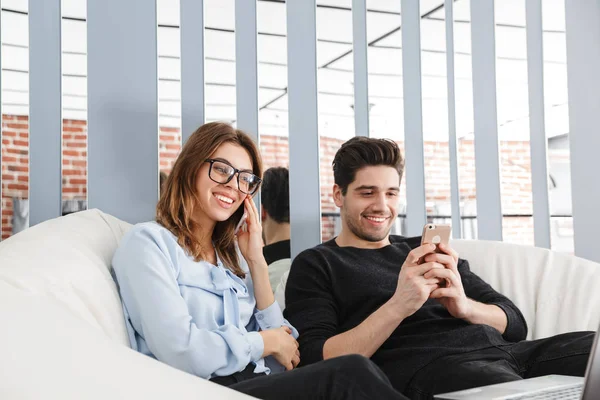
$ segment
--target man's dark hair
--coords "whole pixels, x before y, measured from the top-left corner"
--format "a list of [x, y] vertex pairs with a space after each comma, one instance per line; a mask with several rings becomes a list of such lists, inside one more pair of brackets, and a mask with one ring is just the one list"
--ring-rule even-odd
[[261, 204], [272, 219], [279, 223], [290, 223], [289, 212], [289, 172], [287, 168], [281, 167], [275, 167], [267, 169], [263, 176], [261, 195]]
[[355, 179], [356, 173], [359, 169], [368, 166], [377, 166], [381, 165], [393, 167], [399, 173], [399, 182], [402, 178], [404, 169], [404, 160], [397, 144], [393, 141], [389, 139], [379, 139], [357, 136], [343, 143], [337, 152], [332, 163], [334, 175], [334, 181], [341, 189], [343, 195], [346, 195], [348, 187]]

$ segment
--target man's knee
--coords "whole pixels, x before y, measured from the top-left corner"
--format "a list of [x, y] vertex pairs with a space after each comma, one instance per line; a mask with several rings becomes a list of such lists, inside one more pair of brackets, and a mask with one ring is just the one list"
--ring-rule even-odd
[[383, 376], [384, 375], [377, 365], [367, 358], [361, 355], [355, 354], [347, 355], [334, 358], [330, 360], [336, 366], [334, 367], [337, 371], [349, 376], [359, 376], [363, 377], [369, 375]]

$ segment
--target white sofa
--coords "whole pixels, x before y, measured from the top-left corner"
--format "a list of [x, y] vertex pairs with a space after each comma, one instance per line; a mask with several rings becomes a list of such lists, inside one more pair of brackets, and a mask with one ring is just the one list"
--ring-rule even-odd
[[130, 225], [97, 210], [89, 210], [45, 222], [28, 229], [0, 243], [0, 399], [168, 399], [219, 399], [236, 400], [250, 397], [170, 367], [129, 349], [119, 296], [110, 272], [112, 256], [121, 237]]
[[[129, 349], [118, 292], [110, 273], [112, 255], [121, 237], [130, 225], [97, 210], [89, 210], [42, 223], [0, 243], [0, 399], [152, 399], [156, 398], [231, 399], [235, 400], [249, 397], [177, 370]], [[539, 249], [489, 242], [454, 241], [453, 246], [472, 263], [473, 269], [495, 287], [513, 299], [522, 308], [530, 328], [530, 337], [541, 337], [560, 332], [585, 329], [594, 330], [598, 327], [600, 294], [596, 289], [600, 284], [600, 265], [584, 260]]]

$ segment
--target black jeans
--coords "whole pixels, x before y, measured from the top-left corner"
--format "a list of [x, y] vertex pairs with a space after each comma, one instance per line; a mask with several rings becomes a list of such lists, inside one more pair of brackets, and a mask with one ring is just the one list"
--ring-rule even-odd
[[331, 399], [366, 400], [379, 399], [404, 400], [408, 399], [394, 389], [386, 376], [375, 364], [365, 357], [354, 355], [350, 355], [331, 359], [289, 371], [270, 375], [256, 374], [252, 372], [254, 366], [249, 366], [245, 370], [226, 377], [215, 377], [210, 380], [249, 395], [262, 399], [276, 399], [280, 400]]
[[[413, 400], [431, 399], [433, 395], [487, 385], [552, 374], [584, 376], [595, 332], [574, 332], [532, 341], [526, 341], [460, 354], [442, 357], [429, 364], [417, 372], [413, 377], [404, 393]], [[394, 382], [393, 374], [388, 372], [388, 377]], [[401, 368], [400, 362], [397, 368]]]

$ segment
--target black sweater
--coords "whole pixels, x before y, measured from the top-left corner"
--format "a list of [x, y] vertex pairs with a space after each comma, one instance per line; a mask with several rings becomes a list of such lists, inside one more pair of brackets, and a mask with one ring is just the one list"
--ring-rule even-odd
[[[396, 289], [400, 269], [410, 250], [420, 245], [420, 237], [409, 238], [390, 236], [391, 245], [378, 249], [361, 249], [353, 247], [340, 247], [332, 240], [305, 251], [294, 258], [286, 288], [286, 307], [284, 315], [298, 330], [302, 365], [313, 363], [323, 359], [323, 346], [327, 339], [356, 327], [392, 297]], [[371, 358], [389, 375], [396, 389], [403, 390], [408, 381], [418, 369], [443, 356], [498, 346], [525, 339], [527, 332], [525, 319], [515, 305], [472, 272], [467, 261], [460, 259], [458, 268], [466, 295], [476, 301], [499, 306], [507, 314], [508, 324], [503, 335], [494, 328], [486, 325], [473, 325], [463, 320], [452, 317], [442, 305], [431, 298], [415, 313], [404, 320]]]

